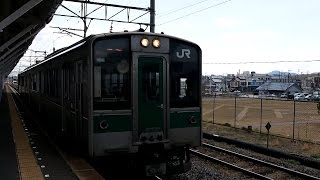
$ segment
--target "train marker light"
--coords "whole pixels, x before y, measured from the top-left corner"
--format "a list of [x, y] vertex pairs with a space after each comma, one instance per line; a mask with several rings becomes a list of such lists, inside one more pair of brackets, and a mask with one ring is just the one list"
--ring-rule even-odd
[[158, 48], [160, 47], [160, 40], [156, 38], [154, 39], [153, 39], [152, 43], [153, 47]]
[[100, 122], [100, 128], [103, 129], [107, 129], [109, 125], [106, 120], [104, 120]]
[[140, 42], [143, 47], [145, 47], [149, 46], [150, 42], [149, 43], [149, 39], [145, 38], [142, 38]]

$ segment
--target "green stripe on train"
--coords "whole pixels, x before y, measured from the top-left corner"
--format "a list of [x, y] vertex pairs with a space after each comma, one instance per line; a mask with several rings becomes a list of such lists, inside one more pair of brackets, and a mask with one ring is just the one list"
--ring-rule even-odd
[[170, 128], [177, 128], [194, 127], [200, 127], [201, 123], [201, 119], [200, 112], [171, 112], [170, 115]]
[[[131, 115], [114, 115], [100, 114], [102, 115], [97, 115], [93, 116], [94, 128], [94, 133], [101, 133], [112, 132], [131, 131], [132, 129], [132, 119]], [[100, 123], [104, 120], [105, 120], [107, 124], [107, 128], [104, 129], [100, 128]]]

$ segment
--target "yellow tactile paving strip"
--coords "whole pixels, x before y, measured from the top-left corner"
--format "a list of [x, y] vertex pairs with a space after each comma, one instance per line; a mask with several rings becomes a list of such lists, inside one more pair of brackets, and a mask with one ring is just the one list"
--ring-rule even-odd
[[19, 167], [20, 179], [23, 180], [42, 180], [45, 178], [44, 177], [37, 162], [35, 158], [32, 150], [30, 146], [29, 141], [22, 125], [21, 120], [18, 115], [18, 113], [12, 97], [9, 93], [9, 88], [10, 87], [6, 86], [6, 92], [8, 92], [8, 100], [10, 112], [11, 120], [11, 124], [12, 128], [13, 138], [15, 142], [16, 152]]
[[[21, 121], [17, 114], [17, 111], [14, 104], [11, 96], [8, 96], [11, 117], [12, 123], [13, 134], [15, 141], [16, 145], [16, 149], [18, 160], [21, 178], [21, 180], [32, 180], [45, 179], [37, 163], [33, 153], [30, 146], [28, 139], [21, 123]], [[72, 170], [75, 175], [81, 180], [104, 180], [104, 178], [89, 164], [83, 159], [61, 151], [56, 147], [59, 152], [63, 157], [66, 161]], [[8, 87], [7, 92], [9, 92], [9, 87]], [[32, 167], [34, 169], [27, 169]]]
[[64, 158], [68, 163], [72, 170], [80, 180], [104, 180], [104, 178], [89, 164], [84, 160], [82, 158], [76, 157], [66, 153], [62, 153], [62, 154]]

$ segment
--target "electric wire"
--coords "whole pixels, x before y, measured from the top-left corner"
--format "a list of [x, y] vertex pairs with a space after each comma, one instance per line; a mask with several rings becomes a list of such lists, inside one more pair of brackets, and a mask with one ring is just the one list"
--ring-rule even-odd
[[159, 26], [175, 21], [186, 17], [200, 12], [204, 11], [208, 9], [222, 5], [232, 0], [227, 0], [225, 1], [224, 1], [220, 3], [210, 6], [206, 8], [202, 9], [199, 10], [185, 15], [171, 20], [167, 21], [157, 25], [158, 26]]
[[[35, 46], [40, 50], [44, 50], [50, 52], [50, 48], [47, 48], [50, 43], [53, 43], [50, 41], [44, 41], [40, 42], [36, 45]], [[77, 7], [73, 5], [71, 5], [73, 3], [69, 4], [69, 5], [73, 6], [71, 7], [78, 9], [74, 12], [79, 12], [80, 14], [81, 7]], [[67, 24], [68, 22], [71, 18], [67, 18], [67, 20], [66, 18], [62, 24], [63, 25]], [[37, 37], [39, 35], [38, 33]]]
[[169, 15], [173, 13], [175, 13], [182, 10], [190, 7], [193, 6], [200, 4], [204, 2], [208, 1], [210, 0], [204, 0], [199, 2], [183, 7], [175, 10], [174, 10], [167, 12], [169, 13], [164, 13], [162, 16], [161, 13], [158, 17], [158, 18]]
[[316, 60], [288, 60], [272, 61], [255, 61], [239, 62], [204, 62], [201, 64], [206, 64], [211, 65], [209, 64], [216, 65], [232, 65], [241, 64], [239, 65], [246, 64], [264, 64], [281, 63], [301, 63], [316, 62], [320, 62], [320, 60], [314, 59]]
[[[53, 42], [50, 41], [42, 41], [41, 43], [40, 41], [38, 45], [35, 45], [38, 49], [43, 50], [47, 50], [48, 45]], [[63, 22], [65, 23], [62, 23], [62, 25], [66, 24], [69, 20], [71, 18], [67, 19]], [[37, 37], [39, 35], [38, 33]], [[47, 51], [50, 52], [50, 50]]]

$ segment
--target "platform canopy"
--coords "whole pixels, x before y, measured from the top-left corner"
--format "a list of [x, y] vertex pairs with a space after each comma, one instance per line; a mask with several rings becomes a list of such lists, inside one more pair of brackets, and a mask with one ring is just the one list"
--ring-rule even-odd
[[46, 24], [50, 22], [57, 8], [61, 4], [62, 0], [1, 0], [0, 3], [0, 78], [6, 77], [13, 69], [31, 44], [35, 37], [39, 32]]

